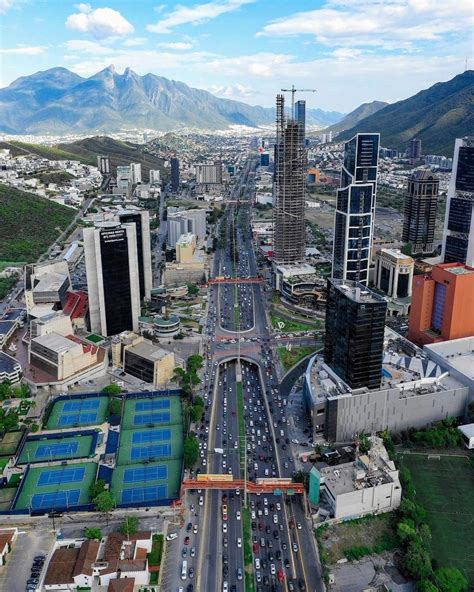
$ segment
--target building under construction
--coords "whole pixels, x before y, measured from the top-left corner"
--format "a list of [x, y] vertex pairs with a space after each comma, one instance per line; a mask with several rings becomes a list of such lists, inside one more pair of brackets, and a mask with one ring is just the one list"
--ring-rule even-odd
[[277, 133], [275, 151], [274, 204], [273, 213], [274, 219], [273, 242], [273, 259], [275, 263], [295, 263], [304, 259], [305, 251], [305, 218], [304, 218], [306, 170], [305, 134], [304, 109], [304, 101], [298, 101], [298, 112], [297, 117], [293, 111], [290, 118], [286, 118], [284, 99], [283, 95], [277, 95], [276, 104], [276, 129]]

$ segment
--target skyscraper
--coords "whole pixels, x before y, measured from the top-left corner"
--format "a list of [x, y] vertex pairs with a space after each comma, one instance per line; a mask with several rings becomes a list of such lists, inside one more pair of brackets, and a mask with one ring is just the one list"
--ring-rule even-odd
[[137, 249], [136, 224], [130, 224], [122, 225], [118, 222], [103, 222], [98, 224], [93, 228], [84, 228], [83, 232], [86, 269], [88, 289], [91, 330], [106, 336], [114, 335], [126, 330], [138, 331], [138, 319], [140, 312], [140, 294]]
[[131, 163], [130, 166], [130, 181], [133, 185], [140, 184], [141, 184], [142, 180], [141, 165], [140, 163]]
[[277, 263], [292, 263], [303, 260], [305, 253], [305, 222], [304, 213], [306, 176], [305, 172], [306, 158], [304, 143], [304, 125], [295, 119], [287, 119], [284, 108], [284, 99], [283, 95], [277, 95], [277, 136], [275, 152], [274, 204], [273, 213], [274, 226], [273, 233], [273, 260]]
[[378, 154], [380, 134], [376, 133], [362, 133], [356, 135], [345, 144], [344, 159], [341, 175], [340, 187], [337, 191], [337, 198], [334, 227], [333, 265], [332, 274], [334, 278], [357, 281], [367, 284], [372, 247], [377, 184]]
[[100, 173], [104, 175], [109, 174], [110, 174], [110, 160], [109, 156], [98, 155], [97, 158], [97, 166], [99, 170]]
[[418, 160], [421, 158], [422, 154], [422, 143], [421, 139], [417, 138], [413, 138], [410, 142], [408, 153], [410, 159], [413, 160]]
[[408, 179], [407, 190], [405, 196], [404, 220], [402, 238], [403, 242], [411, 244], [413, 253], [431, 253], [433, 250], [433, 245], [439, 185], [439, 179], [429, 170], [414, 171], [412, 176]]
[[458, 262], [474, 267], [474, 137], [466, 137], [462, 139], [456, 139], [454, 152], [452, 172], [447, 194], [447, 199], [442, 250], [442, 259], [445, 263]]
[[295, 102], [295, 119], [302, 127], [302, 131], [304, 135], [305, 133], [306, 117], [306, 102], [303, 100], [299, 100]]
[[126, 211], [118, 213], [118, 219], [122, 224], [133, 223], [136, 227], [136, 237], [138, 264], [140, 295], [141, 300], [151, 298], [152, 278], [151, 247], [149, 212], [145, 210], [139, 211]]
[[175, 157], [171, 157], [171, 191], [174, 193], [178, 191], [180, 183], [179, 160]]
[[327, 285], [326, 326], [324, 360], [352, 389], [363, 387], [374, 388], [380, 387], [382, 372], [382, 367], [384, 332], [387, 303], [385, 299], [368, 289], [360, 282], [329, 279]]

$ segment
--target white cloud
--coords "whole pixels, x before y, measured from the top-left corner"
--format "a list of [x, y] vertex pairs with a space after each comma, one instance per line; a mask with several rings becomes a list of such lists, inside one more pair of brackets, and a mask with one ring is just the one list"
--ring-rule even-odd
[[193, 47], [192, 43], [184, 42], [174, 42], [169, 43], [159, 43], [158, 45], [161, 47], [174, 50], [187, 50], [192, 48]]
[[254, 2], [254, 0], [222, 0], [218, 1], [213, 1], [202, 4], [198, 4], [191, 7], [179, 5], [171, 12], [161, 20], [155, 24], [147, 25], [147, 30], [151, 32], [160, 33], [170, 33], [174, 27], [185, 24], [197, 25], [226, 13], [235, 11], [244, 5]]
[[255, 95], [255, 91], [253, 87], [238, 83], [234, 84], [226, 85], [211, 85], [205, 89], [217, 96], [231, 99], [240, 100], [245, 100]]
[[9, 10], [16, 5], [23, 3], [24, 0], [0, 0], [0, 14], [4, 14]]
[[143, 45], [147, 42], [147, 38], [143, 37], [136, 37], [134, 38], [129, 38], [124, 40], [123, 45], [123, 46], [128, 47], [134, 47]]
[[88, 33], [99, 39], [115, 36], [123, 37], [134, 32], [134, 28], [131, 23], [120, 14], [120, 12], [110, 8], [102, 8], [92, 9], [91, 5], [87, 4], [79, 4], [75, 7], [80, 11], [69, 16], [66, 21], [66, 26], [71, 29], [84, 33]]
[[386, 0], [379, 2], [364, 0], [357, 2], [350, 0], [329, 0], [319, 9], [295, 13], [287, 17], [278, 19], [266, 25], [257, 35], [283, 37], [288, 36], [311, 35], [321, 44], [336, 46], [377, 46], [383, 49], [391, 49], [398, 48], [410, 51], [421, 42], [441, 40], [445, 35], [471, 31], [474, 21], [474, 13], [471, 0]]
[[105, 55], [110, 53], [110, 48], [102, 45], [99, 43], [87, 40], [68, 40], [65, 44], [68, 51], [93, 55]]
[[45, 50], [45, 46], [18, 46], [13, 48], [0, 48], [0, 54], [11, 55], [27, 55], [31, 56], [43, 54]]

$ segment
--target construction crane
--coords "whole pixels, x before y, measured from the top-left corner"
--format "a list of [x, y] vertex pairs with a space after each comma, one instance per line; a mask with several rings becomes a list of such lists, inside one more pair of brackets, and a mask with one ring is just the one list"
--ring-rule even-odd
[[291, 92], [292, 96], [291, 107], [291, 111], [292, 119], [294, 119], [294, 96], [296, 92], [317, 92], [317, 90], [315, 89], [297, 89], [293, 84], [291, 88], [292, 89], [281, 89], [281, 92]]

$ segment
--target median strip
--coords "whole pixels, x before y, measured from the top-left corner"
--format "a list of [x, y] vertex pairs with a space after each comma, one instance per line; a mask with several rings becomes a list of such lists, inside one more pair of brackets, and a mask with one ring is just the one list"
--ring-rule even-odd
[[247, 507], [242, 509], [243, 531], [244, 546], [245, 580], [245, 592], [255, 592], [255, 586], [253, 572], [253, 559], [251, 541], [251, 526], [250, 511]]

